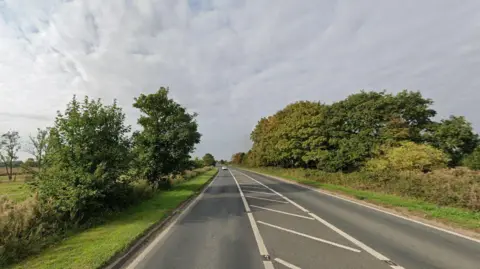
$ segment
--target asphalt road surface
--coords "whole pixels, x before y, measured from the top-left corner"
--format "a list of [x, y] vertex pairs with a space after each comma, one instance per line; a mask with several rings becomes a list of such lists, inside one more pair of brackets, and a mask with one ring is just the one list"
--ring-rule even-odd
[[423, 225], [299, 186], [249, 172], [233, 169], [228, 171], [221, 171], [204, 193], [146, 248], [124, 268], [207, 269], [269, 269], [274, 268], [351, 269], [387, 269], [391, 268], [402, 269], [480, 269], [480, 243], [475, 241]]

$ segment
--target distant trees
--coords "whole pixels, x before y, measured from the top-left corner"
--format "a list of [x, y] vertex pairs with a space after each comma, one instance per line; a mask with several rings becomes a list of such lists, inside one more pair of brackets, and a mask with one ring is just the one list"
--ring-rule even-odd
[[235, 164], [244, 164], [245, 162], [244, 157], [245, 159], [245, 153], [243, 152], [239, 152], [234, 154], [233, 153], [231, 160], [232, 163]]
[[214, 166], [216, 163], [215, 159], [213, 155], [209, 153], [208, 153], [204, 155], [203, 158], [202, 157], [205, 166]]
[[48, 143], [48, 137], [50, 130], [49, 128], [43, 129], [37, 128], [37, 134], [34, 136], [30, 135], [29, 137], [31, 146], [27, 151], [32, 155], [34, 156], [35, 166], [42, 170], [44, 157], [47, 149]]
[[[436, 113], [431, 107], [433, 101], [425, 98], [418, 92], [404, 91], [390, 95], [385, 92], [361, 92], [329, 105], [318, 102], [304, 101], [296, 102], [287, 106], [273, 115], [262, 119], [258, 122], [251, 134], [253, 145], [249, 153], [237, 153], [232, 156], [232, 163], [242, 163], [254, 166], [267, 166], [315, 168], [327, 171], [353, 171], [364, 167], [367, 161], [378, 156], [379, 147], [395, 148], [394, 153], [406, 148], [420, 150], [406, 141], [419, 144], [428, 144], [444, 152], [451, 166], [457, 165], [477, 147], [479, 139], [465, 118], [453, 116], [440, 122], [432, 121]], [[420, 148], [429, 151], [429, 147]]]
[[15, 163], [18, 158], [18, 152], [20, 149], [20, 140], [19, 142], [20, 137], [18, 131], [9, 131], [0, 136], [0, 161], [4, 164], [7, 176], [9, 181], [13, 180], [15, 179], [13, 169]]

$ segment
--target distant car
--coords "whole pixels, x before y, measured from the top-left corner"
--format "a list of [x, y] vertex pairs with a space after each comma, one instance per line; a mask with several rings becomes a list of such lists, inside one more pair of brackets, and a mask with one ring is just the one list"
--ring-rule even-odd
[[222, 170], [227, 170], [227, 167], [226, 166], [222, 166]]

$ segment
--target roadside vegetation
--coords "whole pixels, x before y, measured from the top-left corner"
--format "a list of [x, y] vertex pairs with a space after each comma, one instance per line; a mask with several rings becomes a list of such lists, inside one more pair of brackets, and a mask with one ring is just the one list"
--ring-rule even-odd
[[[384, 92], [366, 92], [362, 91], [343, 100], [329, 105], [320, 102], [302, 101], [291, 104], [273, 115], [260, 120], [251, 134], [253, 145], [250, 151], [237, 153], [232, 156], [231, 163], [257, 169], [261, 171], [289, 178], [320, 187], [351, 194], [363, 200], [374, 197], [386, 204], [398, 206], [397, 200], [391, 197], [401, 197], [412, 211], [425, 206], [437, 211], [431, 212], [430, 216], [463, 224], [467, 227], [478, 229], [480, 221], [480, 171], [480, 159], [479, 136], [473, 130], [471, 125], [464, 117], [454, 116], [438, 121], [432, 120], [437, 113], [431, 108], [433, 101], [425, 98], [418, 92], [403, 91], [395, 95]], [[388, 195], [380, 198], [381, 194]]]
[[98, 225], [127, 209], [171, 189], [175, 182], [197, 175], [198, 171], [191, 171], [206, 166], [191, 159], [190, 155], [201, 136], [197, 131], [196, 114], [189, 114], [185, 108], [168, 97], [168, 89], [162, 87], [155, 94], [141, 95], [134, 100], [133, 105], [141, 113], [138, 122], [139, 130], [132, 131], [130, 126], [125, 124], [125, 115], [116, 102], [106, 106], [101, 100], [92, 100], [86, 97], [79, 101], [75, 96], [67, 105], [65, 111], [58, 113], [51, 127], [39, 129], [36, 135], [30, 137], [29, 147], [25, 150], [35, 156], [23, 163], [18, 160], [18, 153], [21, 148], [19, 132], [9, 131], [0, 137], [0, 160], [6, 176], [0, 179], [0, 267], [20, 261], [67, 237], [72, 234]]
[[47, 249], [39, 255], [30, 258], [12, 267], [14, 268], [33, 268], [44, 269], [51, 268], [99, 268], [107, 264], [110, 259], [116, 254], [126, 250], [138, 238], [150, 227], [166, 217], [183, 202], [193, 195], [198, 191], [216, 174], [217, 170], [211, 167], [207, 167], [191, 171], [184, 176], [172, 182], [172, 189], [168, 191], [154, 193], [151, 199], [146, 200], [106, 219], [104, 223], [80, 233], [74, 234], [57, 244]]

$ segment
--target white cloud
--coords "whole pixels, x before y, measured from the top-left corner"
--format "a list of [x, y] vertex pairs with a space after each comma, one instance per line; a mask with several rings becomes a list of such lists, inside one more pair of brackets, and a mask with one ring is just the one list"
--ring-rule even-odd
[[465, 115], [473, 122], [476, 129], [480, 131], [480, 118], [476, 112], [480, 86], [480, 2], [475, 0], [458, 2], [452, 1], [372, 1], [283, 0], [277, 1], [191, 0], [187, 1], [169, 0], [117, 1], [5, 0], [0, 2], [0, 132], [15, 128], [25, 136], [36, 128], [51, 124], [56, 110], [62, 110], [73, 94], [104, 98], [109, 103], [115, 97], [128, 113], [130, 123], [134, 123], [137, 114], [131, 107], [133, 97], [143, 92], [153, 92], [163, 85], [171, 87], [172, 96], [198, 114], [203, 139], [197, 150], [200, 155], [208, 151], [226, 159], [233, 152], [247, 149], [249, 133], [259, 118], [272, 113], [294, 100], [311, 99], [333, 102], [361, 89], [418, 90], [436, 101], [435, 108], [443, 118], [451, 114]]

